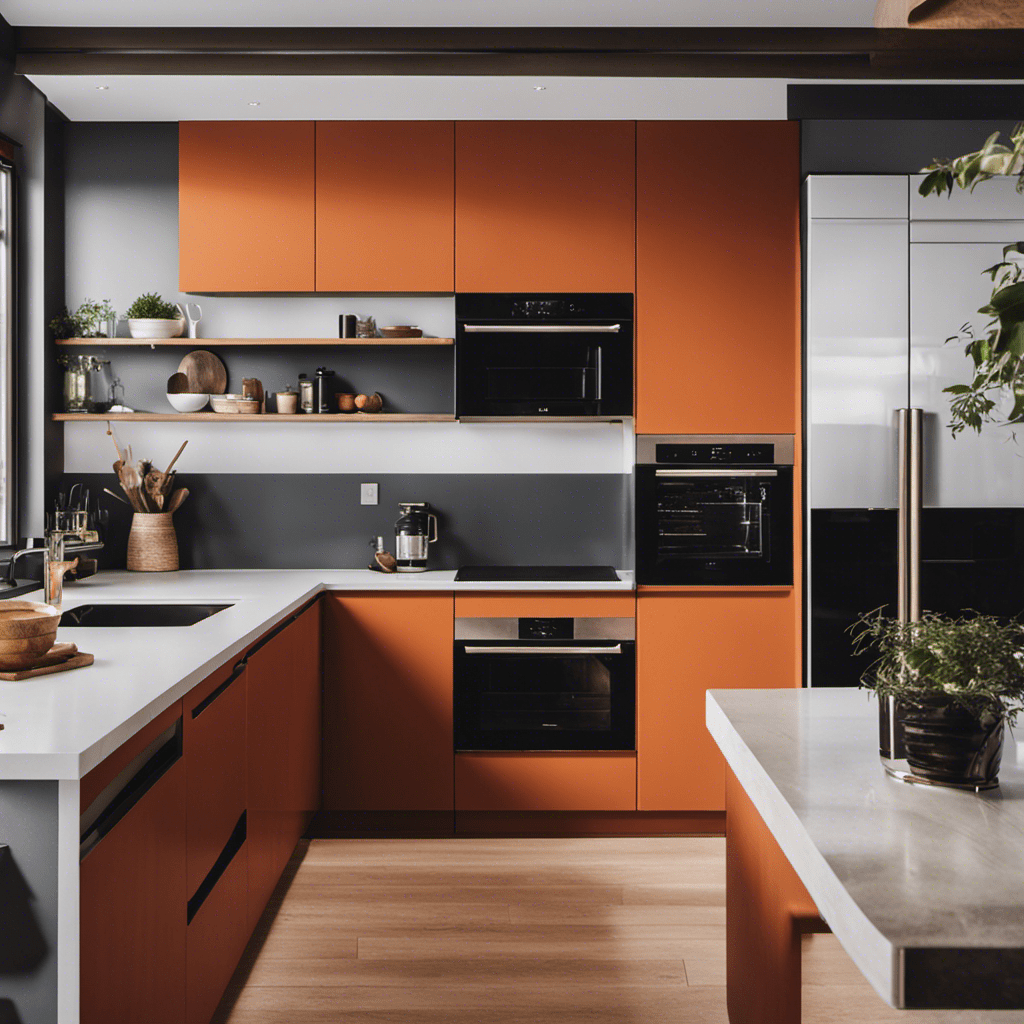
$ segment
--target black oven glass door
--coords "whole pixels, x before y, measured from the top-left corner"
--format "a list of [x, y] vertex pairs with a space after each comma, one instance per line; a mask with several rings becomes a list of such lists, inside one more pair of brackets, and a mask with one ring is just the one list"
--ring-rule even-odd
[[645, 465], [637, 468], [637, 570], [639, 583], [672, 585], [707, 584], [763, 585], [792, 583], [792, 470], [791, 466], [691, 468], [662, 468]]
[[540, 642], [482, 643], [460, 641], [455, 644], [455, 745], [457, 750], [635, 750], [635, 642], [629, 641], [609, 643], [551, 644]]
[[460, 325], [458, 344], [458, 412], [464, 416], [511, 416], [534, 415], [611, 416], [631, 414], [632, 342], [629, 323], [605, 325], [512, 325], [474, 324]]

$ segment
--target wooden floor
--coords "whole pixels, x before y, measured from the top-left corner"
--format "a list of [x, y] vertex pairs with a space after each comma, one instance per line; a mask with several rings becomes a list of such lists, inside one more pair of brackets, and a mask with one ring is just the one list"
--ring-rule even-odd
[[[297, 855], [215, 1019], [215, 1024], [305, 1024], [309, 1022], [400, 1022], [404, 1024], [668, 1024], [727, 1024], [725, 989], [724, 839], [668, 838], [353, 840], [315, 840]], [[821, 936], [805, 958], [805, 1023], [883, 1020], [876, 1010], [887, 1011], [830, 936]]]

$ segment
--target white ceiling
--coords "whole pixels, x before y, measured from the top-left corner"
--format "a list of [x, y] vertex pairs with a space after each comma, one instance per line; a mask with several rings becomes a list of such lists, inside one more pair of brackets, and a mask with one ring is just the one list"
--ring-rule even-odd
[[493, 119], [786, 119], [786, 81], [777, 79], [684, 79], [465, 77], [387, 76], [35, 76], [31, 80], [71, 121], [284, 120]]
[[290, 0], [286, 4], [278, 0], [0, 0], [0, 13], [12, 25], [125, 27], [130, 26], [371, 26], [686, 26], [774, 26], [871, 27], [876, 0]]

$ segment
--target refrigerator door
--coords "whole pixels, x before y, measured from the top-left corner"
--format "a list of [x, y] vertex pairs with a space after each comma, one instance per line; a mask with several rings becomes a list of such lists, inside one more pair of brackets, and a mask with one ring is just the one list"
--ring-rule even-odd
[[[1016, 240], [1009, 223], [981, 222], [989, 236], [1007, 232], [1005, 240], [982, 242], [944, 241], [913, 242], [910, 247], [911, 317], [910, 405], [924, 408], [924, 505], [958, 509], [1024, 505], [1024, 430], [1016, 429], [1019, 444], [1014, 442], [1014, 429], [986, 425], [980, 435], [967, 429], [954, 439], [949, 429], [949, 395], [942, 390], [950, 385], [970, 382], [974, 366], [964, 353], [961, 341], [945, 342], [966, 322], [970, 322], [977, 336], [983, 336], [989, 317], [976, 311], [988, 302], [993, 282], [981, 272], [1001, 260], [1003, 246]], [[942, 233], [947, 237], [955, 234], [960, 225], [951, 222]]]
[[858, 179], [858, 208], [862, 208], [872, 180], [882, 196], [902, 190], [904, 218], [815, 217], [815, 208], [838, 212], [844, 208], [835, 202], [815, 202], [814, 179], [809, 190], [806, 299], [807, 307], [806, 347], [808, 392], [806, 416], [808, 501], [811, 508], [890, 507], [896, 506], [896, 409], [908, 405], [908, 222], [905, 217], [907, 178]]

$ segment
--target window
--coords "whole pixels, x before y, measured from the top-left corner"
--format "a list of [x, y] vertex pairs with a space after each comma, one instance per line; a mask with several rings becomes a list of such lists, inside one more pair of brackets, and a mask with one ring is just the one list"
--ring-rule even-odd
[[13, 171], [10, 165], [0, 161], [0, 545], [10, 545], [14, 539], [14, 426], [13, 347], [15, 302], [14, 298]]

